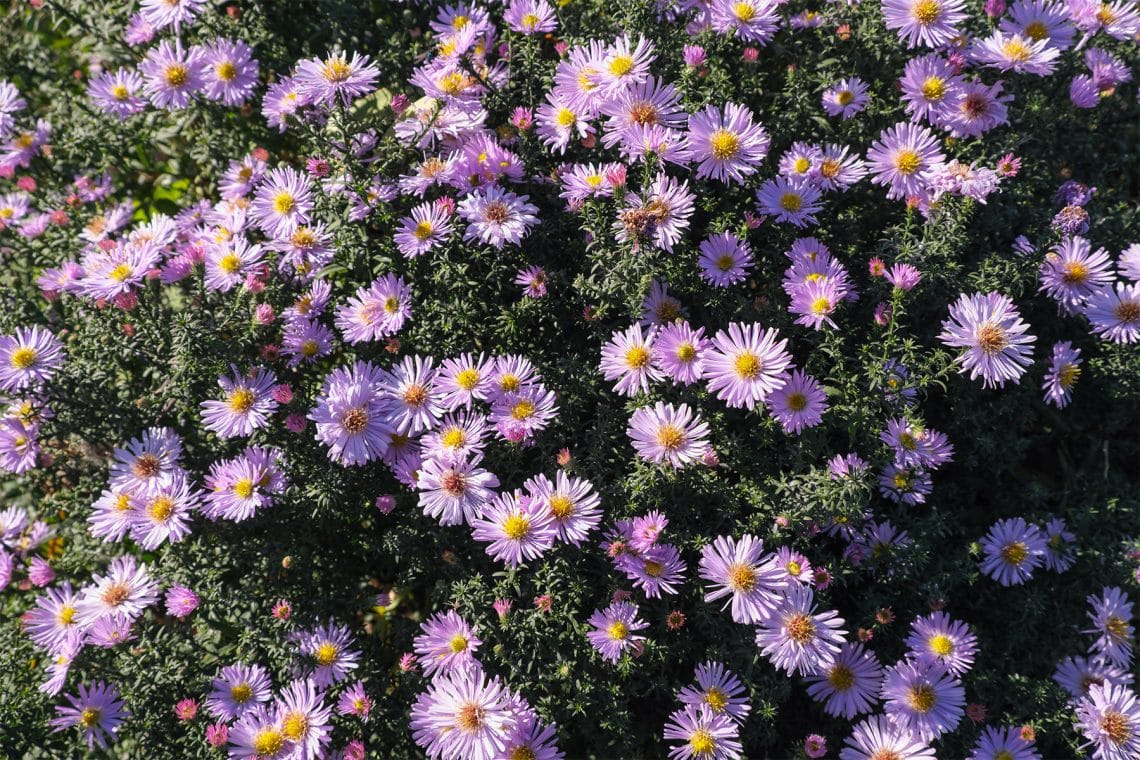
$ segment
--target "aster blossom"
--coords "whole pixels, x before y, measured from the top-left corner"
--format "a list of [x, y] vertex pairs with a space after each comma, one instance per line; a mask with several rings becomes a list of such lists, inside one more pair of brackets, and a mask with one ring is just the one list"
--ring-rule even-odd
[[938, 337], [947, 346], [967, 349], [955, 359], [961, 367], [960, 372], [969, 372], [971, 380], [982, 377], [984, 388], [1001, 387], [1008, 381], [1017, 382], [1031, 362], [1031, 344], [1035, 342], [1035, 336], [1026, 334], [1029, 327], [1021, 318], [1009, 297], [999, 293], [963, 295], [950, 307], [950, 318], [942, 323], [943, 330]]

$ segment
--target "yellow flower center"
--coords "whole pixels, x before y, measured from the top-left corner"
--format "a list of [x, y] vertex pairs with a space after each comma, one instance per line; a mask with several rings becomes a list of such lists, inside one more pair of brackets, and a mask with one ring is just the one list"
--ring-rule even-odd
[[980, 348], [987, 354], [992, 354], [999, 353], [1010, 345], [1005, 330], [1001, 327], [993, 323], [986, 323], [979, 330], [977, 336], [977, 341]]
[[36, 364], [38, 357], [36, 350], [30, 347], [20, 347], [13, 351], [9, 358], [9, 363], [12, 368], [19, 370], [26, 370], [32, 367]]
[[945, 657], [951, 654], [954, 650], [954, 645], [951, 639], [947, 636], [943, 634], [938, 634], [929, 639], [929, 644], [930, 650], [940, 657]]
[[801, 156], [796, 159], [793, 164], [794, 173], [804, 174], [810, 169], [811, 163], [807, 157]]
[[99, 709], [92, 707], [88, 707], [81, 712], [79, 724], [84, 728], [91, 728], [98, 724], [101, 716], [101, 712]]
[[269, 727], [262, 729], [255, 734], [252, 744], [255, 752], [257, 756], [272, 756], [278, 753], [284, 748], [286, 740], [282, 733], [274, 727]]
[[907, 697], [908, 703], [912, 709], [919, 713], [925, 714], [931, 711], [934, 707], [937, 701], [935, 693], [931, 685], [924, 683], [908, 690]]
[[229, 275], [233, 275], [239, 272], [242, 266], [242, 260], [235, 252], [230, 251], [218, 261], [218, 267], [225, 273]]
[[282, 190], [275, 195], [273, 201], [273, 208], [279, 214], [284, 215], [289, 213], [295, 208], [295, 199], [293, 195], [287, 191]]
[[473, 368], [467, 368], [458, 373], [456, 380], [457, 385], [465, 391], [471, 391], [478, 385], [480, 378], [478, 371]]
[[452, 449], [458, 448], [464, 445], [467, 441], [467, 437], [465, 433], [461, 428], [455, 427], [451, 427], [441, 436], [440, 440], [444, 447]]
[[1078, 379], [1081, 373], [1081, 368], [1072, 363], [1065, 363], [1059, 370], [1057, 374], [1058, 381], [1062, 388], [1068, 389], [1074, 386]]
[[730, 566], [728, 570], [728, 585], [735, 592], [746, 593], [750, 592], [755, 588], [757, 580], [757, 574], [754, 568], [750, 565], [739, 563], [735, 563]]
[[696, 349], [692, 343], [684, 342], [679, 345], [676, 349], [676, 355], [679, 360], [687, 363], [693, 361], [696, 357]]
[[836, 95], [836, 102], [841, 106], [846, 106], [852, 103], [855, 99], [855, 94], [849, 90], [841, 90]]
[[569, 109], [562, 107], [556, 112], [555, 121], [558, 126], [564, 129], [568, 129], [574, 126], [577, 122], [577, 117], [575, 113]]
[[238, 73], [236, 65], [231, 61], [225, 61], [215, 65], [215, 74], [218, 79], [224, 82], [231, 82], [236, 78]]
[[839, 664], [833, 667], [828, 673], [827, 678], [829, 684], [837, 691], [844, 692], [852, 688], [855, 682], [855, 676], [853, 671], [845, 665]]
[[895, 166], [898, 172], [905, 175], [910, 175], [917, 171], [921, 165], [921, 156], [916, 151], [909, 149], [900, 150], [896, 155], [895, 160]]
[[413, 232], [414, 237], [421, 241], [424, 241], [431, 237], [434, 231], [433, 226], [430, 221], [425, 220], [418, 223]]
[[174, 503], [169, 497], [163, 496], [159, 496], [152, 501], [148, 508], [148, 512], [156, 521], [165, 522], [173, 515], [175, 507]]
[[759, 375], [763, 368], [763, 364], [760, 358], [754, 354], [745, 352], [737, 356], [734, 362], [734, 369], [737, 375], [744, 379], [749, 380], [755, 379]]
[[57, 621], [61, 624], [59, 625], [67, 626], [72, 624], [77, 610], [72, 605], [66, 605], [61, 607], [57, 615]]
[[282, 723], [282, 731], [285, 737], [291, 741], [295, 742], [304, 737], [307, 732], [309, 725], [308, 719], [304, 713], [294, 711], [290, 711], [286, 716]]
[[233, 490], [234, 494], [243, 499], [249, 499], [252, 495], [254, 491], [254, 484], [252, 480], [247, 478], [245, 478], [236, 482], [233, 486]]
[[472, 733], [479, 731], [482, 727], [484, 723], [485, 713], [484, 709], [477, 704], [469, 702], [460, 707], [456, 714], [456, 724], [463, 732]]
[[612, 639], [616, 641], [625, 640], [629, 634], [628, 626], [623, 622], [619, 620], [611, 623], [607, 629], [607, 635]]
[[243, 682], [235, 685], [230, 688], [230, 697], [235, 703], [242, 704], [251, 699], [253, 695], [253, 691], [251, 685]]
[[369, 421], [369, 416], [366, 410], [362, 408], [354, 408], [345, 412], [341, 420], [341, 424], [344, 429], [351, 434], [359, 434], [365, 429]]
[[1047, 27], [1042, 21], [1033, 21], [1025, 25], [1024, 34], [1035, 42], [1043, 40], [1047, 37]]
[[723, 691], [715, 687], [710, 687], [704, 695], [704, 702], [715, 712], [721, 712], [727, 707], [729, 700], [728, 695]]
[[1000, 551], [1001, 558], [1007, 563], [1014, 566], [1019, 566], [1025, 561], [1029, 555], [1028, 546], [1022, 542], [1013, 542], [1002, 547]]
[[1108, 711], [1101, 717], [1100, 726], [1103, 733], [1115, 745], [1123, 745], [1133, 737], [1133, 727], [1129, 717], [1117, 711]]
[[635, 62], [632, 56], [626, 55], [620, 55], [613, 58], [609, 65], [609, 71], [613, 76], [620, 77], [625, 75], [632, 71]]
[[711, 733], [703, 728], [698, 728], [691, 736], [689, 740], [689, 744], [691, 751], [694, 756], [709, 756], [713, 755], [716, 748], [716, 743], [715, 739]]
[[1127, 620], [1115, 615], [1110, 615], [1105, 622], [1105, 628], [1111, 638], [1116, 641], [1126, 641], [1129, 637], [1129, 626]]
[[521, 26], [525, 29], [532, 29], [536, 27], [540, 21], [540, 19], [535, 13], [526, 13], [521, 20]]
[[523, 399], [515, 404], [511, 411], [512, 417], [517, 420], [525, 420], [532, 416], [535, 412], [536, 407], [531, 401]]
[[794, 642], [801, 645], [808, 643], [815, 638], [816, 630], [816, 626], [813, 620], [809, 615], [802, 613], [797, 613], [788, 617], [785, 623], [788, 637]]
[[572, 515], [574, 510], [574, 501], [567, 496], [562, 494], [556, 494], [550, 497], [549, 504], [550, 510], [555, 519], [561, 521], [566, 519]]
[[314, 653], [314, 658], [318, 664], [323, 667], [327, 667], [335, 662], [339, 655], [339, 650], [336, 644], [327, 641], [320, 644], [316, 649]]
[[187, 67], [180, 64], [171, 64], [166, 69], [164, 78], [167, 84], [171, 87], [180, 87], [186, 83], [189, 73]]
[[449, 640], [449, 649], [454, 654], [458, 654], [467, 650], [468, 646], [468, 640], [463, 634], [457, 634]]
[[797, 212], [802, 208], [803, 200], [801, 196], [797, 193], [789, 191], [782, 194], [780, 200], [780, 206], [784, 211], [791, 212]]
[[738, 136], [724, 129], [717, 129], [710, 136], [709, 141], [711, 152], [714, 158], [722, 161], [730, 159], [737, 153], [740, 147], [740, 141]]
[[530, 523], [529, 519], [524, 516], [517, 514], [511, 514], [504, 522], [502, 526], [502, 530], [505, 536], [510, 539], [516, 541], [523, 539], [529, 533]]
[[1022, 63], [1028, 60], [1031, 56], [1032, 52], [1031, 48], [1018, 38], [1014, 37], [1004, 43], [1001, 50], [1007, 59], [1013, 62]]
[[117, 84], [110, 89], [110, 93], [113, 99], [120, 101], [125, 101], [130, 95], [129, 90], [124, 84]]
[[750, 3], [742, 2], [738, 2], [733, 7], [733, 15], [741, 22], [746, 23], [752, 20], [756, 14], [756, 10]]
[[231, 393], [228, 404], [231, 410], [237, 413], [246, 413], [252, 408], [255, 401], [255, 395], [251, 390], [244, 388], [237, 388]]
[[625, 355], [625, 360], [629, 368], [634, 369], [641, 369], [645, 367], [650, 363], [651, 355], [648, 349], [641, 346], [635, 346], [627, 351]]
[[343, 57], [338, 56], [324, 63], [321, 69], [321, 74], [324, 79], [332, 84], [338, 84], [347, 81], [352, 72], [351, 68]]
[[669, 451], [675, 451], [680, 448], [683, 443], [685, 438], [684, 431], [680, 428], [674, 425], [665, 423], [661, 425], [658, 429], [656, 436], [658, 444]]
[[936, 0], [919, 0], [912, 8], [912, 17], [921, 25], [926, 26], [934, 23], [942, 16], [942, 8], [940, 3]]
[[946, 85], [945, 80], [940, 77], [934, 76], [928, 76], [921, 85], [920, 90], [924, 98], [930, 101], [940, 101], [945, 97], [946, 91]]

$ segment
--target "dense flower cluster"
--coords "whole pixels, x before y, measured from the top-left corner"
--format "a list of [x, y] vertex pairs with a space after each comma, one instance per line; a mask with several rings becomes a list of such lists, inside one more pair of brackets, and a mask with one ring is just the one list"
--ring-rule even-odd
[[267, 760], [420, 756], [485, 760], [579, 756], [930, 758], [1028, 759], [1079, 752], [1100, 760], [1140, 757], [1133, 602], [1140, 574], [1135, 426], [1140, 423], [1140, 218], [1136, 195], [1140, 7], [1129, 0], [889, 0], [809, 5], [789, 0], [638, 0], [615, 12], [600, 2], [321, 4], [328, 30], [290, 4], [151, 0], [106, 11], [62, 0], [14, 9], [5, 61], [26, 54], [0, 89], [0, 579], [1, 754], [111, 752]]

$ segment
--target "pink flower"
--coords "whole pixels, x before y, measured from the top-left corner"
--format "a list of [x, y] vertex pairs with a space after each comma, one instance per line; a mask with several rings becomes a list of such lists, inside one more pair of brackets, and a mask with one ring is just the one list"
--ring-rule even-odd
[[188, 721], [192, 720], [196, 717], [198, 710], [198, 705], [197, 701], [191, 698], [187, 698], [180, 701], [175, 705], [174, 710], [179, 720], [184, 721]]
[[825, 738], [817, 734], [813, 734], [806, 737], [804, 741], [804, 750], [809, 758], [821, 758], [826, 754], [827, 746]]
[[272, 616], [279, 621], [286, 621], [291, 617], [292, 611], [292, 605], [285, 599], [280, 599], [274, 606], [272, 613]]
[[206, 727], [206, 740], [208, 744], [213, 747], [220, 747], [225, 745], [228, 741], [228, 726], [223, 722], [217, 722]]
[[376, 497], [375, 504], [376, 507], [381, 513], [386, 515], [391, 513], [394, 509], [395, 505], [395, 499], [393, 495], [387, 494]]
[[408, 652], [402, 655], [399, 662], [399, 667], [402, 672], [412, 672], [417, 666], [417, 658], [412, 653]]

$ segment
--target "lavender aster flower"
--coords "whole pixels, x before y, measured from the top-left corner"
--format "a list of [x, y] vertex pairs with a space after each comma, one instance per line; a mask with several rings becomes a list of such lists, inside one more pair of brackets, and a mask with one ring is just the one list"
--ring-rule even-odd
[[770, 141], [762, 125], [753, 122], [752, 112], [746, 107], [733, 103], [726, 103], [722, 109], [711, 105], [699, 112], [689, 116], [687, 144], [691, 159], [697, 163], [696, 178], [710, 177], [723, 182], [743, 183], [745, 177], [754, 173], [767, 153]]
[[682, 742], [670, 749], [669, 756], [670, 760], [737, 760], [744, 757], [736, 724], [726, 715], [715, 712], [704, 705], [687, 705], [671, 714], [663, 732], [663, 739]]
[[128, 716], [124, 703], [120, 698], [118, 688], [114, 685], [109, 685], [102, 681], [97, 681], [90, 685], [80, 685], [78, 695], [65, 695], [70, 706], [59, 706], [55, 708], [58, 716], [51, 721], [54, 733], [74, 727], [81, 729], [88, 748], [92, 749], [96, 745], [105, 750], [118, 739], [117, 733], [120, 726]]
[[882, 667], [873, 652], [864, 649], [861, 643], [845, 643], [832, 663], [818, 670], [806, 678], [808, 694], [816, 701], [824, 703], [824, 711], [830, 715], [851, 720], [857, 715], [871, 712], [877, 703], [882, 680]]
[[270, 370], [258, 367], [245, 376], [240, 375], [234, 367], [232, 375], [219, 377], [218, 384], [225, 392], [225, 400], [205, 400], [200, 404], [204, 426], [222, 438], [247, 437], [255, 431], [268, 425], [270, 416], [278, 408], [278, 403], [271, 393], [276, 381], [276, 375]]
[[882, 688], [882, 697], [886, 704], [886, 713], [889, 719], [898, 726], [912, 732], [924, 742], [930, 741], [955, 728], [964, 715], [965, 691], [960, 682], [939, 665], [924, 665], [904, 660], [887, 670]]
[[1090, 686], [1087, 695], [1078, 702], [1076, 710], [1078, 720], [1077, 728], [1088, 740], [1084, 747], [1092, 747], [1094, 760], [1125, 760], [1140, 756], [1140, 702], [1133, 691], [1125, 686], [1105, 684]]
[[787, 340], [778, 340], [778, 332], [774, 329], [765, 330], [758, 324], [731, 323], [726, 330], [720, 331], [712, 338], [712, 346], [704, 355], [704, 376], [708, 383], [708, 390], [731, 407], [753, 409], [757, 403], [764, 403], [770, 394], [784, 385], [786, 381], [785, 371], [791, 366], [791, 355], [786, 351]]
[[1026, 333], [1030, 325], [1023, 322], [1009, 297], [998, 293], [963, 295], [950, 308], [950, 318], [942, 323], [943, 332], [938, 336], [944, 345], [968, 349], [955, 360], [961, 367], [961, 372], [969, 371], [971, 381], [981, 375], [984, 387], [1002, 386], [1008, 381], [1017, 382], [1031, 362], [1031, 345], [1037, 338]]
[[629, 602], [617, 602], [610, 605], [604, 610], [596, 610], [588, 621], [592, 629], [587, 633], [587, 637], [592, 645], [607, 662], [617, 663], [623, 652], [633, 646], [634, 642], [644, 640], [644, 636], [634, 633], [645, 628], [649, 625], [638, 618], [638, 606]]
[[678, 406], [658, 402], [652, 407], [643, 407], [635, 411], [631, 417], [626, 432], [639, 456], [646, 461], [657, 463], [667, 463], [674, 468], [678, 469], [698, 461], [707, 447], [706, 437], [709, 431], [707, 424], [684, 403]]
[[982, 546], [985, 556], [981, 564], [982, 572], [1005, 586], [1022, 584], [1031, 577], [1034, 570], [1042, 564], [1046, 546], [1045, 537], [1037, 526], [1029, 524], [1021, 517], [996, 521], [982, 541]]
[[843, 619], [834, 611], [816, 613], [812, 588], [801, 584], [791, 584], [784, 590], [784, 598], [772, 616], [761, 621], [756, 636], [756, 642], [763, 655], [769, 658], [773, 665], [789, 674], [809, 675], [828, 667], [833, 663], [844, 641]]
[[323, 60], [315, 58], [299, 61], [294, 79], [297, 92], [309, 103], [322, 105], [329, 109], [337, 101], [346, 106], [355, 99], [375, 89], [376, 81], [379, 76], [379, 70], [367, 57], [355, 52], [350, 56], [338, 50], [328, 54]]
[[780, 592], [789, 586], [783, 572], [777, 567], [775, 555], [763, 555], [763, 542], [753, 535], [745, 534], [738, 541], [726, 536], [719, 536], [703, 548], [699, 565], [699, 577], [713, 585], [703, 596], [706, 602], [732, 596], [725, 606], [731, 604], [733, 621], [748, 624], [760, 623], [771, 618], [780, 603]]
[[1116, 343], [1131, 343], [1140, 342], [1140, 284], [1127, 284], [1118, 281], [1114, 288], [1107, 286], [1093, 292], [1085, 303], [1083, 311], [1090, 323], [1093, 333], [1099, 335], [1104, 339]]
[[202, 89], [205, 83], [201, 73], [201, 61], [202, 51], [198, 48], [182, 49], [181, 44], [174, 45], [168, 40], [163, 40], [156, 47], [151, 49], [138, 67], [144, 79], [144, 89], [155, 107], [172, 110], [186, 108], [195, 94]]

